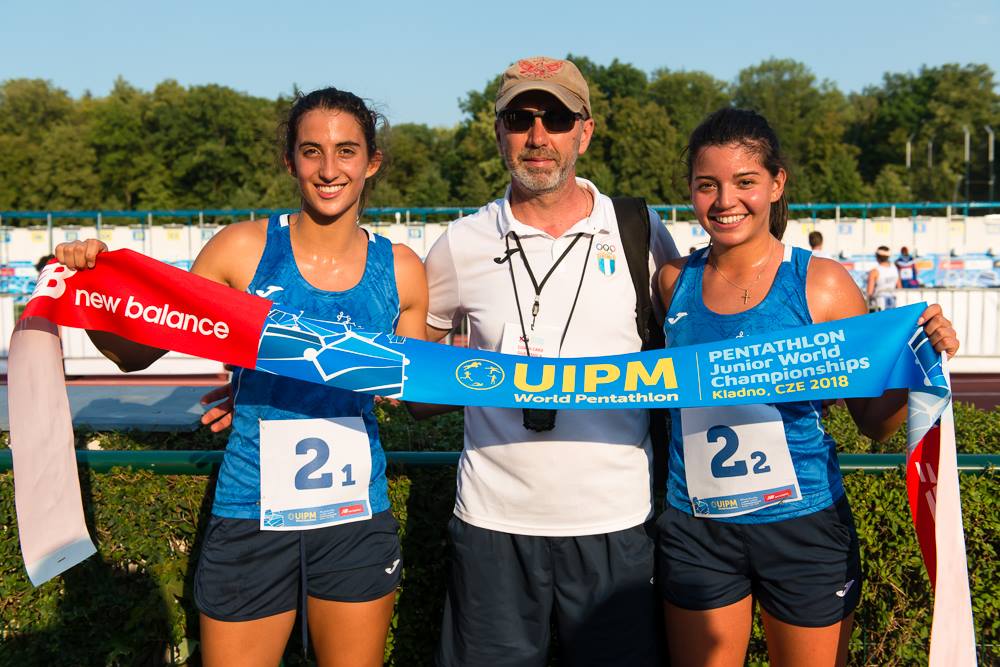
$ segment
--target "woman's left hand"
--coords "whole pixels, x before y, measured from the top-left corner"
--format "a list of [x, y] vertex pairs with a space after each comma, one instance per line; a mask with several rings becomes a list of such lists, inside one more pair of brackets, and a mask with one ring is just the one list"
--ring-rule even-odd
[[921, 315], [917, 322], [918, 325], [922, 325], [924, 330], [935, 350], [941, 354], [946, 354], [949, 359], [955, 355], [960, 346], [956, 332], [951, 323], [943, 314], [941, 308], [938, 304], [932, 304]]

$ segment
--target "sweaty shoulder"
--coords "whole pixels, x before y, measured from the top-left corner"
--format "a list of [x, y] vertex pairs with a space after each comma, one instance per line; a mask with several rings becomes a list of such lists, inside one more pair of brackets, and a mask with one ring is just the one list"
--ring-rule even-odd
[[814, 256], [810, 259], [806, 282], [806, 296], [813, 322], [823, 322], [866, 314], [867, 310], [864, 299], [858, 287], [849, 273], [840, 263], [832, 259]]
[[414, 274], [415, 271], [422, 275], [423, 273], [423, 265], [420, 259], [413, 250], [404, 244], [393, 243], [392, 247], [394, 266], [398, 277]]
[[241, 290], [248, 287], [263, 254], [267, 237], [267, 219], [244, 221], [228, 225], [215, 234], [203, 248], [192, 266], [191, 272]]
[[675, 285], [682, 271], [688, 260], [688, 257], [679, 257], [668, 260], [664, 263], [658, 274], [658, 286], [660, 298], [665, 308], [669, 309], [672, 298]]

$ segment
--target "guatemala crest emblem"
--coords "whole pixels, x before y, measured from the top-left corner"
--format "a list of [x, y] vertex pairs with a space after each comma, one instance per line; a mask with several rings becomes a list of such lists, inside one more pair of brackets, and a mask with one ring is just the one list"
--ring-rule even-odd
[[598, 243], [595, 247], [597, 251], [597, 260], [598, 270], [603, 274], [607, 276], [613, 275], [615, 271], [616, 261], [616, 246], [611, 243]]

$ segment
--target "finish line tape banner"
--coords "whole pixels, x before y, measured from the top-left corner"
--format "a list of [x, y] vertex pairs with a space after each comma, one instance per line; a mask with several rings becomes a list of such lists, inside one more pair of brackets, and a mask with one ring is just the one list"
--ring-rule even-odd
[[931, 656], [933, 665], [937, 644], [950, 664], [973, 664], [963, 659], [974, 646], [960, 511], [949, 383], [940, 358], [916, 323], [924, 306], [916, 305], [871, 315], [755, 336], [667, 350], [604, 357], [561, 359], [529, 358], [410, 340], [387, 333], [359, 331], [347, 315], [328, 322], [210, 281], [125, 249], [100, 254], [96, 269], [76, 272], [53, 262], [44, 269], [11, 341], [8, 363], [11, 433], [21, 545], [30, 580], [38, 586], [96, 551], [84, 523], [56, 325], [112, 332], [135, 342], [329, 386], [420, 402], [473, 406], [596, 409], [713, 406], [878, 396], [891, 388], [910, 388], [908, 486], [915, 527], [936, 594]]
[[412, 340], [385, 333], [359, 331], [346, 315], [337, 321], [320, 320], [257, 296], [245, 294], [125, 249], [101, 254], [96, 269], [76, 272], [54, 263], [44, 269], [21, 320], [37, 316], [59, 325], [112, 332], [136, 342], [311, 382], [412, 401], [469, 406], [586, 409], [711, 406], [876, 396], [893, 387], [948, 392], [939, 358], [915, 324], [923, 306], [915, 305], [871, 315], [774, 333], [667, 350], [604, 357], [559, 359], [529, 358]]

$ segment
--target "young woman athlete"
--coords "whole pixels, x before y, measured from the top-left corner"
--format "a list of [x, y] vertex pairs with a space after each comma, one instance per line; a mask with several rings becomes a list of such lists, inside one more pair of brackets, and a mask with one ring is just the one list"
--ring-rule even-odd
[[[749, 639], [754, 599], [760, 604], [772, 665], [845, 665], [853, 611], [859, 600], [862, 583], [858, 539], [843, 488], [833, 440], [823, 430], [819, 402], [798, 403], [672, 410], [667, 509], [658, 521], [657, 578], [663, 598], [671, 662], [675, 667], [743, 665]], [[668, 345], [678, 346], [727, 339], [867, 314], [864, 296], [839, 263], [781, 243], [787, 219], [786, 174], [776, 135], [763, 117], [751, 111], [724, 109], [709, 116], [690, 136], [687, 153], [688, 176], [695, 215], [712, 240], [710, 246], [665, 266], [658, 280], [663, 302], [669, 306], [664, 328]], [[894, 432], [904, 417], [906, 392], [893, 390], [878, 398], [847, 400], [847, 407], [863, 433], [882, 440]], [[794, 502], [777, 502], [741, 515], [718, 517], [702, 498], [747, 495], [796, 484], [802, 497]], [[955, 332], [936, 304], [925, 311], [919, 320], [937, 351], [953, 355], [959, 347]]]
[[[300, 607], [305, 612], [319, 664], [350, 667], [382, 665], [385, 640], [401, 571], [397, 525], [390, 512], [384, 461], [371, 396], [238, 368], [233, 374], [234, 426], [219, 475], [211, 517], [204, 538], [195, 583], [195, 598], [201, 612], [201, 647], [205, 665], [278, 665]], [[191, 268], [194, 273], [240, 290], [269, 295], [272, 300], [338, 326], [422, 338], [427, 306], [426, 280], [420, 259], [408, 248], [367, 233], [357, 225], [369, 179], [379, 170], [383, 157], [376, 145], [377, 116], [358, 96], [329, 87], [295, 98], [284, 131], [283, 161], [301, 190], [300, 212], [227, 226], [207, 243]], [[259, 515], [263, 495], [282, 498], [286, 508], [368, 498], [369, 519], [305, 529], [270, 531], [281, 523]], [[143, 369], [164, 353], [106, 333], [91, 332], [95, 345], [125, 370]], [[102, 242], [91, 240], [58, 245], [55, 253], [60, 262], [76, 270], [93, 267], [98, 254], [108, 248]], [[356, 479], [357, 471], [371, 469], [367, 479]]]

